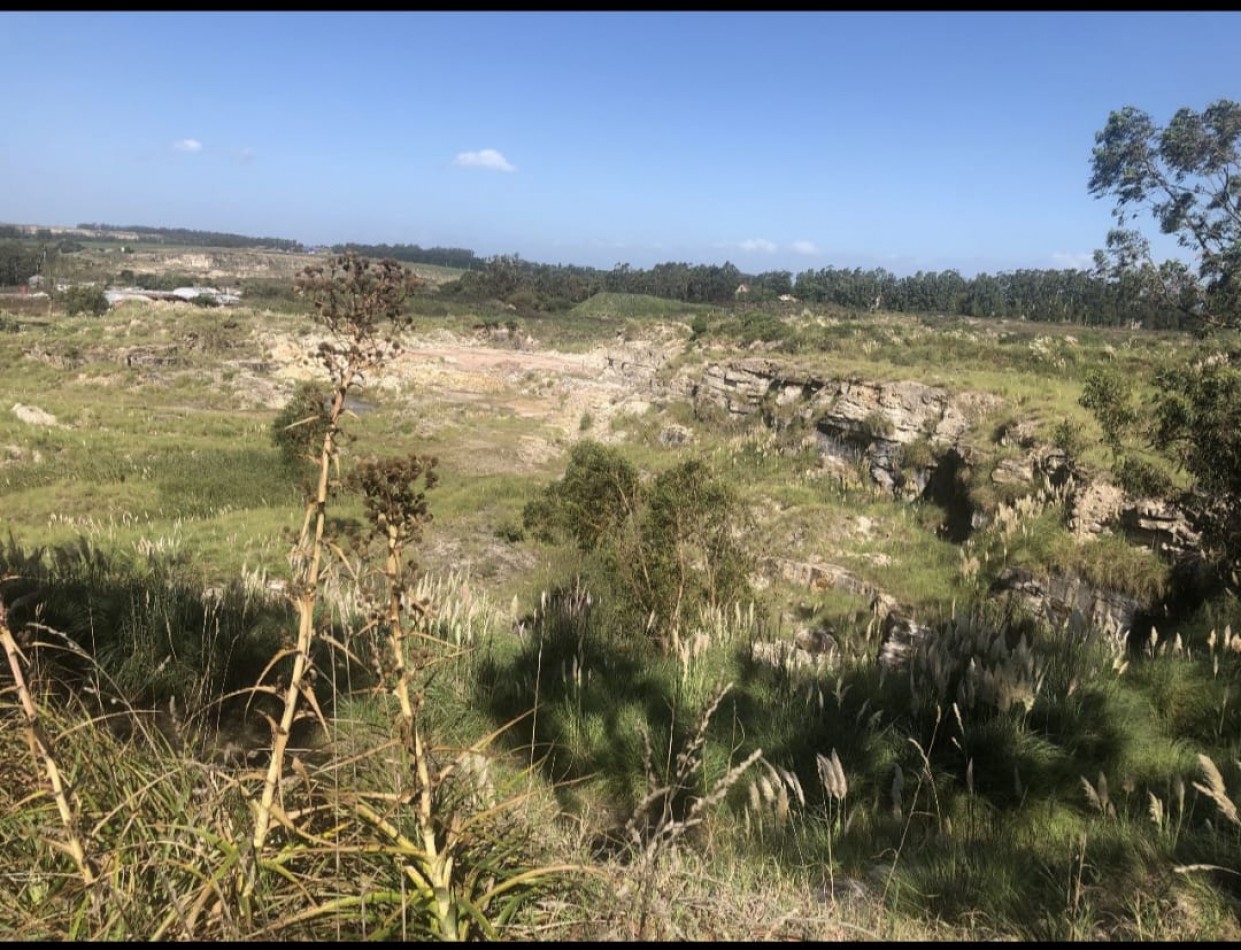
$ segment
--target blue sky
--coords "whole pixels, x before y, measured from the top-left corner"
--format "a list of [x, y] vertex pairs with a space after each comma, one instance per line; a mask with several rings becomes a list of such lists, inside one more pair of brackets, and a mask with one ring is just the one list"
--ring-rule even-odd
[[[746, 272], [882, 266], [898, 274], [955, 268], [963, 273], [1087, 265], [1111, 225], [1111, 202], [1087, 194], [1091, 148], [1110, 111], [1134, 104], [1162, 125], [1182, 106], [1200, 109], [1220, 98], [1241, 99], [1241, 14], [1231, 13], [436, 13], [0, 13], [0, 87], [9, 91], [7, 118], [0, 130], [0, 222], [72, 225], [88, 221], [225, 231], [319, 242], [406, 243], [470, 248], [482, 256], [511, 252], [543, 263], [647, 267], [662, 261], [733, 263]], [[1174, 253], [1174, 243], [1154, 240], [1157, 258]]]

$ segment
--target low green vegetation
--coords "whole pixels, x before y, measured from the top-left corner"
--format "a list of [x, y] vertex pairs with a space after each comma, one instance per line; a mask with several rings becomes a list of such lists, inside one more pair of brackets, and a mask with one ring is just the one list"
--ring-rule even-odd
[[[34, 708], [75, 791], [67, 800], [92, 885], [75, 892], [60, 854], [40, 844], [63, 817], [23, 806], [4, 828], [6, 855], [28, 872], [10, 925], [31, 936], [69, 936], [61, 921], [78, 919], [82, 934], [442, 934], [450, 919], [399, 882], [398, 854], [433, 873], [435, 857], [419, 847], [416, 810], [404, 830], [378, 806], [395, 792], [389, 776], [418, 767], [387, 724], [403, 720], [392, 667], [370, 661], [406, 622], [415, 638], [402, 645], [411, 709], [436, 748], [477, 750], [455, 760], [466, 785], [444, 781], [421, 814], [479, 832], [443, 840], [467, 874], [447, 892], [502, 934], [600, 934], [749, 933], [736, 911], [746, 893], [780, 895], [796, 912], [770, 925], [783, 934], [957, 935], [1065, 939], [1093, 936], [1234, 937], [1231, 879], [1241, 845], [1228, 831], [1237, 725], [1225, 692], [1238, 675], [1225, 615], [1197, 616], [1128, 657], [1079, 626], [1055, 626], [966, 602], [1006, 565], [1075, 573], [1099, 585], [1152, 596], [1166, 580], [1161, 565], [1119, 539], [1075, 545], [1055, 504], [977, 534], [969, 556], [989, 559], [970, 580], [959, 547], [934, 536], [934, 507], [811, 476], [815, 463], [796, 440], [674, 416], [695, 434], [690, 448], [661, 448], [660, 426], [628, 421], [633, 441], [622, 447], [589, 441], [597, 422], [544, 477], [479, 477], [457, 468], [419, 495], [424, 541], [490, 510], [492, 544], [534, 554], [538, 569], [493, 598], [463, 574], [410, 575], [395, 602], [386, 592], [386, 530], [413, 468], [367, 469], [358, 453], [392, 404], [340, 423], [342, 479], [329, 478], [324, 538], [334, 538], [308, 655], [316, 677], [298, 692], [289, 741], [312, 784], [272, 796], [272, 807], [321, 819], [276, 819], [263, 846], [286, 875], [235, 878], [263, 791], [240, 778], [274, 760], [264, 714], [280, 721], [280, 695], [249, 689], [256, 682], [296, 682], [287, 644], [299, 612], [274, 590], [284, 584], [281, 549], [325, 435], [325, 387], [305, 382], [276, 410], [207, 409], [209, 359], [187, 355], [181, 409], [166, 405], [144, 432], [133, 395], [90, 408], [71, 390], [42, 407], [73, 429], [48, 427], [4, 473], [8, 497], [45, 510], [42, 521], [17, 519], [4, 559], [4, 602], [44, 687]], [[753, 589], [754, 553], [771, 552], [840, 561], [861, 580], [911, 606], [941, 634], [913, 649], [901, 674], [879, 664], [883, 634], [867, 594], [804, 588], [784, 579]], [[688, 886], [702, 860], [720, 882], [698, 910], [668, 906], [660, 890]], [[792, 649], [793, 625], [828, 631], [837, 652], [804, 655]], [[14, 729], [7, 755], [33, 792], [42, 773]], [[367, 887], [353, 903], [330, 884], [344, 867]], [[144, 321], [139, 347], [160, 340], [158, 307]], [[90, 324], [63, 323], [47, 342], [87, 335]], [[192, 775], [230, 777], [187, 799]], [[935, 450], [914, 445], [906, 464], [933, 464]], [[403, 603], [426, 605], [423, 621], [390, 612]], [[840, 527], [861, 517], [870, 534], [849, 540]], [[482, 762], [498, 812], [479, 800]], [[177, 386], [133, 379], [138, 394]], [[249, 315], [236, 314], [238, 341], [248, 338]], [[107, 877], [107, 854], [126, 856]]]
[[[667, 267], [650, 276], [618, 272], [588, 295], [590, 276], [562, 268], [532, 297], [523, 261], [498, 261], [434, 288], [408, 267], [346, 256], [316, 258], [295, 278], [242, 281], [244, 307], [208, 309], [151, 301], [71, 314], [66, 295], [37, 319], [5, 310], [0, 339], [0, 507], [6, 514], [0, 548], [0, 881], [0, 931], [26, 939], [808, 939], [1237, 940], [1241, 887], [1241, 616], [1236, 603], [1234, 337], [928, 315], [802, 299], [791, 275], [772, 275], [738, 296], [733, 271]], [[875, 404], [842, 421], [809, 394], [837, 381], [929, 383], [961, 417], [951, 445]], [[747, 397], [708, 392], [707, 368], [724, 365], [753, 381], [774, 364], [798, 384]], [[818, 274], [824, 294], [871, 292], [864, 275]], [[986, 286], [946, 279], [935, 292], [976, 301]], [[714, 282], [658, 297], [681, 278]]]

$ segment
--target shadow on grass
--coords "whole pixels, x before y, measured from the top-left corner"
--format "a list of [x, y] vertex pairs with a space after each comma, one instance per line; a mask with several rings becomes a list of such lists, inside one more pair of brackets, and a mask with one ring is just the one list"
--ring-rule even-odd
[[[64, 697], [93, 698], [102, 716], [117, 715], [127, 708], [167, 711], [173, 722], [193, 722], [213, 733], [242, 733], [248, 724], [252, 734], [267, 735], [263, 715], [279, 717], [280, 701], [269, 693], [252, 691], [265, 669], [267, 685], [286, 683], [293, 660], [287, 656], [267, 669], [274, 656], [291, 642], [298, 620], [290, 601], [236, 580], [225, 586], [205, 588], [182, 558], [165, 556], [125, 559], [101, 551], [83, 537], [75, 544], [25, 550], [10, 538], [7, 545], [0, 543], [0, 594], [7, 608], [9, 624], [24, 649], [38, 684]], [[336, 651], [319, 642], [313, 660], [318, 671], [315, 694], [326, 715], [331, 713], [333, 682], [350, 682], [357, 688], [369, 684], [368, 675], [353, 664], [343, 665]]]
[[[660, 654], [649, 642], [617, 636], [603, 610], [593, 610], [581, 588], [563, 588], [550, 593], [527, 622], [521, 649], [511, 658], [489, 657], [481, 664], [475, 685], [478, 704], [498, 723], [515, 723], [502, 736], [511, 749], [525, 751], [550, 782], [556, 783], [562, 806], [573, 811], [580, 803], [574, 785], [585, 782], [604, 799], [617, 834], [647, 791], [647, 767], [663, 782], [675, 771], [675, 758], [697, 726], [701, 708], [695, 708], [677, 688], [676, 662]], [[678, 788], [674, 794], [674, 811], [681, 809], [700, 788]]]

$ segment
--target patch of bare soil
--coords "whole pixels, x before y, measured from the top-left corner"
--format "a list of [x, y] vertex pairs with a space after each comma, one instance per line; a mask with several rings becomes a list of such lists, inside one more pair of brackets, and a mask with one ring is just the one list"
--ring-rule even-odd
[[[565, 353], [530, 345], [494, 345], [442, 331], [407, 341], [404, 350], [371, 385], [398, 394], [407, 394], [445, 406], [469, 406], [499, 415], [513, 416], [562, 431], [569, 440], [581, 436], [584, 416], [588, 416], [590, 435], [605, 441], [616, 437], [608, 425], [617, 412], [640, 414], [648, 410], [656, 385], [656, 371], [680, 345], [674, 342], [659, 344], [620, 342], [584, 353]], [[321, 378], [322, 371], [310, 356], [319, 340], [275, 335], [262, 343], [275, 378], [291, 381]]]

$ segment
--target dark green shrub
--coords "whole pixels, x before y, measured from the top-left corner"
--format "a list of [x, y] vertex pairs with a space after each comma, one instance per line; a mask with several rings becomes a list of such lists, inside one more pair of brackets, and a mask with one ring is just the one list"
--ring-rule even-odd
[[542, 497], [527, 504], [523, 513], [524, 526], [536, 537], [548, 539], [558, 536], [569, 537], [584, 551], [594, 550], [631, 515], [638, 501], [638, 473], [618, 450], [585, 439], [573, 447], [565, 475], [561, 481], [548, 487]]
[[642, 630], [667, 647], [704, 609], [724, 606], [747, 596], [750, 561], [735, 530], [744, 515], [734, 492], [703, 462], [694, 458], [657, 475], [647, 486], [640, 482], [635, 468], [615, 449], [585, 440], [574, 447], [565, 476], [524, 507], [524, 526], [531, 536], [546, 541], [565, 539], [573, 541], [613, 591], [614, 602], [627, 630]]
[[1133, 385], [1132, 380], [1113, 369], [1098, 369], [1089, 373], [1085, 380], [1079, 404], [1093, 413], [1103, 431], [1105, 441], [1115, 454], [1120, 452], [1123, 438], [1139, 418], [1131, 403]]
[[87, 313], [98, 317], [109, 310], [109, 303], [105, 293], [100, 287], [80, 285], [69, 288], [63, 295], [63, 300], [66, 313], [71, 316]]
[[1167, 494], [1172, 488], [1172, 481], [1168, 474], [1151, 463], [1143, 459], [1128, 454], [1115, 466], [1114, 473], [1119, 486], [1132, 495], [1144, 497], [1157, 497]]
[[301, 382], [290, 400], [272, 422], [272, 441], [279, 451], [284, 464], [292, 471], [300, 471], [309, 463], [318, 461], [314, 454], [321, 447], [329, 422], [329, 410], [331, 395], [323, 385], [307, 381]]
[[1072, 460], [1079, 459], [1085, 447], [1080, 424], [1065, 417], [1053, 427], [1051, 435], [1053, 444], [1059, 448]]

